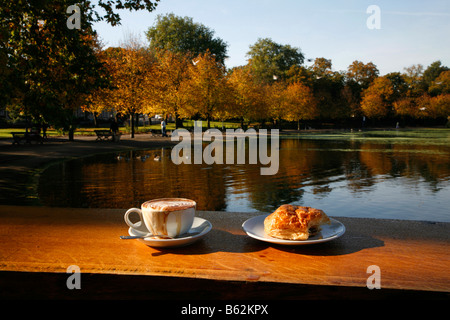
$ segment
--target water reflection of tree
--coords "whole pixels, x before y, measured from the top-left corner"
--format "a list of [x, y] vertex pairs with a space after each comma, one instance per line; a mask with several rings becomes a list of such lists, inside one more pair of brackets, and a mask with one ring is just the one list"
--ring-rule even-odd
[[383, 176], [389, 178], [395, 178], [404, 177], [409, 178], [413, 181], [413, 185], [417, 184], [417, 180], [422, 178], [428, 183], [431, 192], [438, 191], [441, 181], [448, 179], [450, 171], [450, 163], [449, 158], [450, 148], [444, 146], [434, 145], [391, 144], [361, 143], [360, 161], [361, 165], [365, 165], [373, 176]]
[[[259, 211], [270, 211], [284, 203], [301, 203], [303, 195], [308, 189], [320, 197], [325, 197], [337, 187], [344, 185], [355, 194], [371, 192], [380, 180], [403, 178], [401, 184], [410, 183], [413, 188], [420, 180], [426, 181], [432, 192], [436, 192], [442, 188], [442, 181], [448, 181], [450, 174], [449, 147], [440, 145], [387, 144], [364, 141], [342, 141], [283, 139], [280, 142], [280, 164], [278, 173], [273, 176], [260, 176], [260, 165], [205, 165], [186, 164], [174, 165], [170, 158], [170, 149], [163, 149], [148, 151], [134, 151], [113, 155], [106, 155], [65, 162], [49, 168], [42, 176], [39, 187], [39, 192], [43, 204], [78, 207], [105, 207], [124, 208], [136, 206], [149, 199], [165, 197], [184, 197], [197, 200], [199, 210], [227, 210], [227, 192], [247, 196], [251, 207]], [[153, 161], [155, 154], [161, 155], [161, 161]], [[122, 156], [121, 160], [117, 160], [117, 155]]]
[[[129, 152], [129, 161], [116, 161], [115, 178], [110, 180], [111, 183], [105, 183], [101, 186], [103, 194], [113, 202], [110, 206], [123, 208], [132, 205], [136, 206], [147, 200], [158, 198], [173, 197], [181, 197], [196, 200], [199, 210], [221, 210], [225, 209], [224, 186], [220, 167], [201, 165], [174, 165], [170, 159], [170, 152], [164, 151]], [[88, 167], [84, 172], [85, 177], [101, 174], [102, 164], [96, 164]], [[113, 183], [113, 180], [127, 182], [121, 189], [116, 187], [119, 183]], [[160, 161], [154, 161], [155, 154], [160, 156]]]
[[450, 172], [450, 165], [448, 159], [449, 149], [441, 146], [413, 146], [409, 145], [376, 143], [361, 141], [295, 140], [297, 139], [281, 140], [280, 147], [280, 170], [275, 177], [260, 176], [257, 171], [247, 172], [246, 176], [242, 178], [248, 192], [252, 207], [260, 211], [269, 211], [284, 203], [300, 203], [306, 187], [312, 186], [312, 193], [324, 197], [332, 191], [337, 182], [346, 181], [347, 187], [355, 193], [366, 193], [371, 191], [380, 180], [408, 177], [413, 179], [413, 185], [417, 184], [417, 179], [424, 178], [429, 184], [431, 192], [439, 190], [440, 181], [446, 180]]

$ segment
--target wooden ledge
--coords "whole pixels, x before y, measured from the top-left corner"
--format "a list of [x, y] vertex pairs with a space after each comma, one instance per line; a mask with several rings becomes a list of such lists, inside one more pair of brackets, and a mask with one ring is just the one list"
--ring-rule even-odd
[[[84, 209], [10, 206], [0, 206], [0, 297], [5, 298], [38, 297], [77, 298], [134, 298], [133, 294], [124, 288], [131, 287], [139, 293], [146, 292], [148, 297], [153, 297], [151, 287], [164, 287], [168, 297], [176, 293], [178, 297], [203, 298], [264, 298], [341, 297], [344, 292], [348, 296], [374, 298], [378, 297], [427, 295], [448, 298], [450, 290], [449, 223], [335, 217], [346, 226], [346, 232], [340, 239], [316, 245], [290, 247], [270, 244], [247, 237], [241, 226], [245, 220], [259, 214], [199, 211], [197, 215], [210, 221], [214, 227], [203, 239], [187, 247], [167, 249], [151, 248], [135, 240], [122, 240], [118, 237], [127, 233], [128, 228], [123, 219], [124, 209]], [[69, 290], [66, 285], [68, 266], [77, 265], [81, 272], [81, 290]], [[379, 266], [381, 289], [368, 289], [366, 285], [369, 274], [366, 269], [371, 265]], [[178, 286], [166, 286], [172, 282], [178, 282]], [[164, 297], [159, 290], [158, 298]]]

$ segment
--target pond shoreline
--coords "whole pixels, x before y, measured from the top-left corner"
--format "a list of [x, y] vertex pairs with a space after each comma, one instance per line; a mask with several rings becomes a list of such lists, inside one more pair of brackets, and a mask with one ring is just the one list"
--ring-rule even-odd
[[76, 136], [74, 140], [70, 142], [66, 137], [50, 138], [42, 144], [20, 145], [12, 145], [12, 139], [0, 139], [0, 204], [7, 205], [40, 205], [37, 196], [37, 180], [40, 173], [53, 163], [61, 161], [104, 153], [142, 149], [148, 149], [174, 145], [178, 142], [172, 142], [169, 138], [165, 137], [153, 136], [149, 134], [136, 134], [134, 139], [128, 135], [122, 135], [120, 142], [102, 141], [96, 141], [96, 136]]

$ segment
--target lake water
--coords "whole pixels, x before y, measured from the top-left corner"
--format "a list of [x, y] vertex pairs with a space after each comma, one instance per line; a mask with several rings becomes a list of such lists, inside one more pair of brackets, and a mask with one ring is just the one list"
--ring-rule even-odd
[[[42, 205], [55, 206], [113, 208], [126, 208], [135, 207], [146, 200], [165, 197], [185, 197], [197, 201], [199, 210], [210, 210], [236, 212], [271, 212], [282, 204], [288, 203], [315, 207], [323, 210], [330, 216], [365, 217], [450, 222], [450, 146], [448, 133], [436, 138], [429, 134], [408, 136], [408, 132], [376, 134], [346, 134], [282, 136], [279, 146], [279, 171], [275, 176], [260, 175], [260, 165], [202, 164], [185, 164], [175, 165], [171, 159], [171, 148], [122, 152], [100, 155], [62, 162], [50, 167], [40, 176], [39, 195]], [[154, 161], [155, 153], [160, 156], [161, 161]]]

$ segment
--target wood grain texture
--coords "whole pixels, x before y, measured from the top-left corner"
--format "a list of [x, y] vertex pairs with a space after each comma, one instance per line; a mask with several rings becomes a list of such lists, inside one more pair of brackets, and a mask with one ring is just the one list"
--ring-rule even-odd
[[[118, 237], [127, 233], [128, 228], [123, 219], [124, 210], [112, 209], [88, 209], [0, 206], [0, 272], [0, 287], [11, 287], [7, 275], [12, 275], [16, 282], [27, 274], [31, 276], [58, 274], [67, 279], [66, 269], [73, 264], [79, 266], [82, 275], [113, 276], [122, 279], [142, 276], [159, 279], [183, 280], [189, 282], [199, 278], [201, 283], [211, 281], [222, 283], [252, 283], [261, 285], [308, 287], [312, 285], [324, 288], [354, 288], [364, 292], [377, 291], [366, 289], [367, 266], [376, 265], [381, 268], [381, 291], [395, 290], [439, 292], [448, 294], [450, 290], [449, 227], [447, 223], [351, 218], [337, 217], [346, 227], [346, 232], [341, 238], [326, 243], [295, 247], [270, 244], [247, 237], [241, 226], [245, 220], [258, 214], [219, 212], [198, 212], [197, 215], [210, 221], [214, 228], [203, 239], [187, 247], [167, 249], [151, 248], [135, 240], [122, 240]], [[190, 286], [195, 290], [199, 290], [198, 286]], [[21, 292], [19, 285], [14, 291]]]

